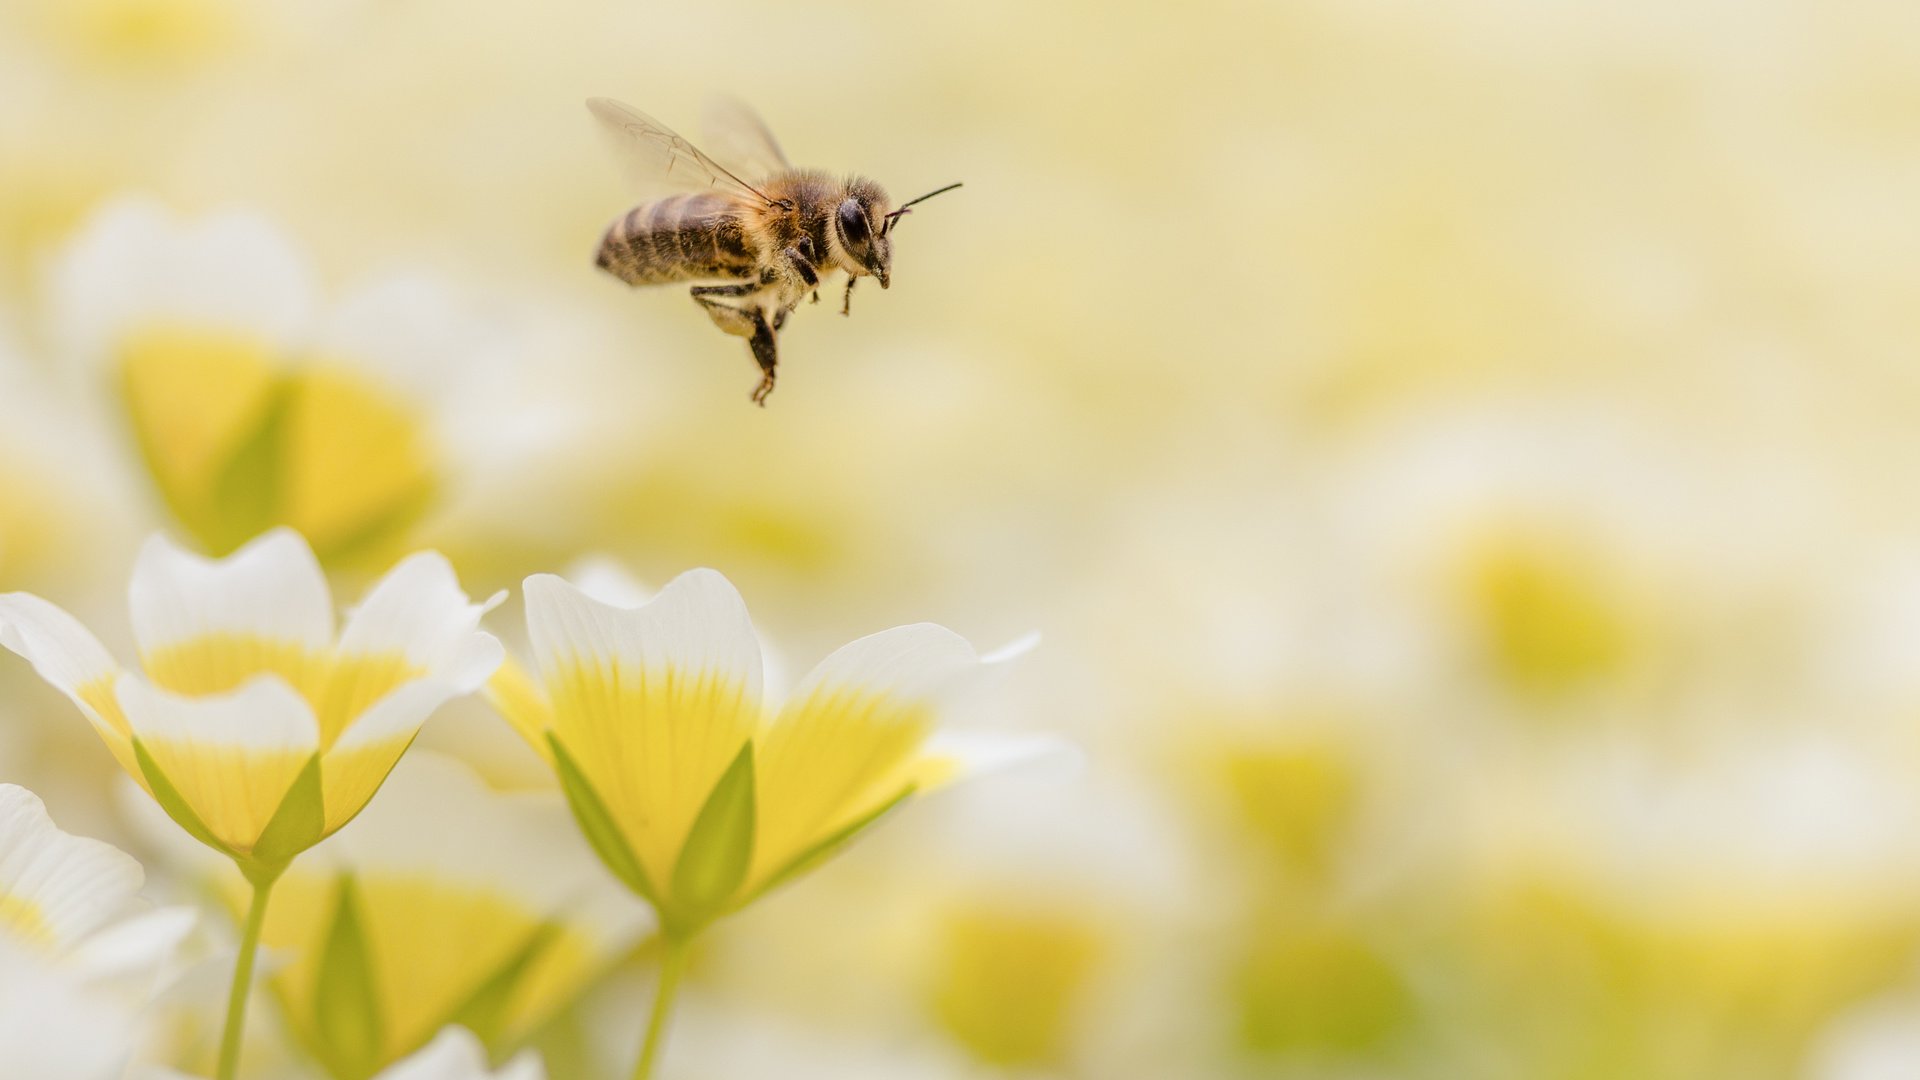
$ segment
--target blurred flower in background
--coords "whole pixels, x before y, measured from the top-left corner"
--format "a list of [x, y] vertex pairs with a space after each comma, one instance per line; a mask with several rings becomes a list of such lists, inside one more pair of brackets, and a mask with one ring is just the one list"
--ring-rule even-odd
[[[278, 885], [262, 944], [284, 962], [270, 982], [292, 1031], [333, 1077], [369, 1077], [420, 1048], [448, 1024], [458, 1024], [499, 1052], [520, 1046], [641, 936], [648, 926], [574, 839], [566, 810], [553, 793], [495, 794], [459, 763], [416, 752], [398, 765], [381, 798], [369, 806], [363, 825], [319, 847]], [[225, 887], [238, 910], [246, 898], [238, 880]]]
[[54, 1080], [118, 1076], [152, 1023], [150, 1007], [171, 976], [174, 954], [194, 922], [194, 913], [185, 907], [153, 909], [138, 897], [144, 875], [139, 863], [110, 845], [59, 830], [36, 795], [14, 784], [0, 784], [0, 962], [0, 1002], [6, 1006], [0, 1025], [0, 1048], [13, 1070]]

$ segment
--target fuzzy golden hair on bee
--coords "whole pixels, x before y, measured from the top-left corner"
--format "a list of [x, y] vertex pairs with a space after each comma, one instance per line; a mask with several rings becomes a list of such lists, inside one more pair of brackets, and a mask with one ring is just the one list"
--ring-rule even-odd
[[715, 146], [725, 146], [725, 164], [642, 112], [604, 97], [587, 102], [649, 196], [613, 221], [602, 235], [595, 266], [631, 286], [689, 283], [692, 298], [723, 333], [746, 338], [762, 376], [750, 399], [763, 406], [774, 387], [778, 362], [777, 335], [795, 309], [809, 296], [817, 303], [821, 281], [837, 272], [847, 276], [841, 314], [848, 315], [853, 287], [861, 277], [872, 277], [886, 290], [892, 282], [893, 231], [914, 204], [961, 186], [953, 183], [895, 207], [879, 182], [857, 174], [840, 175], [792, 166], [764, 122], [743, 105], [727, 102], [715, 112]]

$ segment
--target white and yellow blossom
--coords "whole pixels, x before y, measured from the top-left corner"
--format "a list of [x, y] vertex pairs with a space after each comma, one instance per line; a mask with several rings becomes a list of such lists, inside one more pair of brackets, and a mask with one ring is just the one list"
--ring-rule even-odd
[[908, 625], [863, 638], [836, 651], [800, 681], [783, 706], [771, 713], [762, 698], [762, 652], [740, 596], [721, 574], [700, 569], [679, 576], [646, 604], [630, 608], [604, 603], [552, 574], [525, 581], [528, 627], [539, 678], [508, 664], [489, 686], [502, 712], [556, 768], [591, 841], [622, 880], [658, 907], [668, 933], [688, 932], [813, 866], [902, 800], [983, 769], [1072, 752], [1053, 738], [940, 728], [944, 710], [980, 682], [997, 657], [983, 658], [959, 635], [933, 624]]
[[123, 198], [102, 205], [53, 263], [48, 282], [51, 342], [62, 361], [117, 387], [133, 441], [169, 511], [207, 549], [222, 555], [276, 524], [298, 529], [327, 564], [372, 562], [390, 555], [427, 511], [460, 502], [476, 477], [496, 484], [538, 461], [537, 450], [559, 431], [572, 430], [509, 379], [520, 367], [521, 327], [504, 333], [486, 306], [427, 276], [399, 273], [353, 286], [337, 299], [325, 296], [305, 255], [271, 220], [239, 210], [186, 218], [149, 199]]
[[153, 908], [139, 897], [145, 874], [134, 859], [105, 842], [66, 833], [53, 822], [39, 798], [18, 785], [0, 783], [0, 1056], [9, 1074], [60, 1079], [117, 1076], [148, 1025], [145, 1012], [162, 986], [165, 970], [196, 919], [191, 908]]
[[93, 979], [160, 964], [195, 922], [192, 909], [172, 907], [155, 909], [139, 897], [145, 875], [137, 861], [108, 843], [64, 832], [52, 821], [39, 797], [15, 784], [0, 784], [0, 935]]
[[144, 673], [123, 668], [77, 620], [46, 600], [23, 592], [0, 596], [0, 643], [20, 654], [79, 706], [122, 766], [193, 836], [248, 866], [279, 866], [345, 824], [367, 803], [429, 714], [444, 701], [477, 688], [500, 662], [500, 645], [476, 626], [487, 605], [469, 603], [446, 560], [430, 552], [408, 557], [383, 578], [337, 632], [329, 587], [308, 544], [290, 530], [275, 530], [223, 560], [207, 560], [156, 536], [140, 552], [130, 591], [132, 622]]
[[0, 932], [55, 956], [75, 951], [79, 942], [128, 909], [142, 885], [144, 874], [137, 861], [107, 843], [65, 833], [54, 824], [38, 796], [15, 784], [0, 784]]
[[448, 1023], [462, 1024], [497, 1052], [515, 1047], [636, 941], [650, 924], [602, 873], [575, 835], [565, 807], [554, 792], [495, 793], [458, 761], [415, 750], [402, 761], [361, 823], [318, 847], [280, 880], [261, 940], [285, 961], [270, 980], [291, 1032], [337, 1077], [367, 1076], [417, 1050]]

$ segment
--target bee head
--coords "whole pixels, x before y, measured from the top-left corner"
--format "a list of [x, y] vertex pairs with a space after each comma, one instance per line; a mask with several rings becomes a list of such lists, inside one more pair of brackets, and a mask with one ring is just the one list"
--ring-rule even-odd
[[856, 177], [849, 181], [847, 197], [841, 202], [834, 216], [834, 235], [844, 255], [843, 265], [852, 276], [864, 274], [876, 277], [883, 289], [888, 287], [891, 267], [891, 231], [914, 204], [959, 187], [960, 183], [951, 184], [910, 200], [889, 211], [889, 200], [883, 189], [870, 180]]
[[833, 226], [835, 237], [844, 253], [843, 265], [850, 275], [873, 275], [884, 289], [890, 285], [891, 245], [887, 233], [893, 219], [886, 216], [889, 200], [883, 189], [871, 181], [855, 177], [848, 185], [848, 192], [835, 211]]

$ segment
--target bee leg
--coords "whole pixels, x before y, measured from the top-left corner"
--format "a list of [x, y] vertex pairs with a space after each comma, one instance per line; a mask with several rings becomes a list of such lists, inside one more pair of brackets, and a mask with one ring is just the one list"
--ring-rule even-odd
[[855, 276], [850, 275], [848, 279], [843, 299], [843, 304], [841, 313], [844, 317], [850, 315], [850, 303], [853, 290], [858, 278]]
[[727, 334], [742, 337], [750, 337], [755, 331], [754, 312], [696, 294], [695, 299], [717, 327]]
[[811, 302], [815, 304], [819, 303], [819, 292], [817, 288], [812, 292]]
[[762, 313], [756, 311], [751, 313], [756, 326], [749, 340], [752, 355], [762, 370], [762, 378], [751, 396], [751, 400], [762, 407], [775, 387], [777, 360], [777, 343], [774, 329]]
[[819, 275], [814, 265], [797, 247], [790, 246], [782, 250], [782, 255], [790, 267], [809, 288], [818, 287]]

